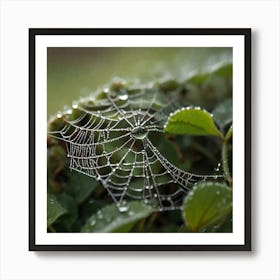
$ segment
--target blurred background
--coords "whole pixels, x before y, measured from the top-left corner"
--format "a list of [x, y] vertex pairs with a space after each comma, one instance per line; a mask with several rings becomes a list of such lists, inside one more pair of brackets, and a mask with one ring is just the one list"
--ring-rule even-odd
[[153, 81], [158, 78], [169, 76], [174, 77], [178, 80], [183, 80], [195, 72], [199, 72], [208, 71], [209, 66], [211, 68], [220, 63], [232, 60], [232, 48], [126, 48], [61, 48], [50, 47], [47, 51], [47, 88], [48, 96], [47, 101], [48, 111], [48, 117], [60, 110], [66, 105], [71, 105], [73, 100], [77, 99], [82, 95], [86, 95], [107, 83], [116, 76], [127, 79], [140, 79], [146, 81]]

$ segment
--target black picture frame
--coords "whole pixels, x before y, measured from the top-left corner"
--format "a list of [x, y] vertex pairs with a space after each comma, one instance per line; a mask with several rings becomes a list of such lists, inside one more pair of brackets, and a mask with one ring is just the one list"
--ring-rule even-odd
[[[190, 29], [66, 29], [32, 28], [29, 31], [29, 250], [32, 251], [250, 251], [251, 249], [251, 29], [247, 28], [224, 28], [208, 29], [204, 28]], [[131, 245], [61, 245], [48, 245], [36, 244], [35, 215], [36, 215], [35, 206], [35, 175], [36, 171], [35, 152], [36, 143], [35, 138], [35, 129], [36, 119], [35, 110], [36, 90], [35, 79], [36, 75], [35, 60], [35, 54], [36, 50], [35, 43], [37, 35], [119, 35], [148, 35], [152, 36], [163, 35], [180, 35], [184, 36], [193, 35], [239, 35], [244, 36], [244, 51], [245, 57], [244, 62], [245, 100], [245, 129], [244, 133], [245, 137], [244, 141], [245, 153], [244, 157], [245, 161], [244, 196], [245, 214], [244, 219], [245, 223], [244, 230], [244, 244], [240, 245], [204, 245], [200, 244], [192, 245], [172, 245], [168, 244], [156, 245], [141, 245], [137, 244]]]

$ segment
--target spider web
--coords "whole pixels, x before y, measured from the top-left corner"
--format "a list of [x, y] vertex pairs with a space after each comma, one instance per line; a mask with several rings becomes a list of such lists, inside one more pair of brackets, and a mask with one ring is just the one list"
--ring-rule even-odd
[[140, 89], [127, 91], [123, 89], [115, 91], [106, 88], [101, 93], [78, 102], [74, 102], [71, 109], [64, 114], [58, 113], [57, 118], [61, 120], [59, 128], [49, 131], [50, 135], [66, 143], [70, 168], [100, 181], [120, 210], [125, 210], [126, 199], [139, 199], [150, 205], [157, 211], [180, 209], [183, 198], [195, 183], [211, 178], [217, 179], [218, 175], [198, 175], [181, 170], [164, 157], [154, 143], [158, 143], [163, 136], [163, 128], [170, 114], [180, 107], [172, 100], [154, 90]]

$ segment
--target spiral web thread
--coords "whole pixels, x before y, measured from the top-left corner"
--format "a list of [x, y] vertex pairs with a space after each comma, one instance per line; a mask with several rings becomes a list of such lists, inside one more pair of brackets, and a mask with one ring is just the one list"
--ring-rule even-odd
[[66, 143], [67, 149], [67, 155], [70, 160], [70, 168], [100, 181], [120, 210], [125, 203], [127, 199], [139, 199], [150, 205], [157, 211], [179, 209], [183, 198], [195, 183], [211, 178], [217, 179], [217, 175], [197, 175], [182, 170], [174, 165], [162, 155], [154, 143], [158, 143], [163, 135], [163, 127], [170, 114], [177, 109], [176, 103], [165, 98], [157, 92], [140, 90], [132, 93], [122, 90], [116, 92], [106, 89], [98, 96], [90, 97], [82, 102], [74, 102], [71, 110], [63, 114], [59, 113], [56, 117], [62, 119], [62, 125], [57, 129], [49, 131], [50, 135]]

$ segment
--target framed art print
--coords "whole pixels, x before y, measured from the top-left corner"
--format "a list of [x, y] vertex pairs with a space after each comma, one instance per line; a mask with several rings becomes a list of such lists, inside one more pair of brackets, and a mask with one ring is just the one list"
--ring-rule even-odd
[[229, 250], [251, 250], [251, 88], [251, 29], [29, 29], [29, 40], [30, 133], [29, 246], [29, 250], [166, 250]]

